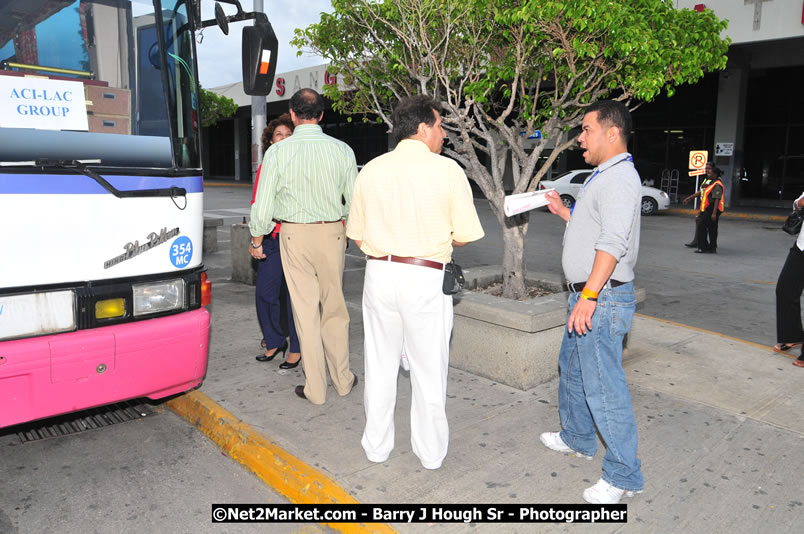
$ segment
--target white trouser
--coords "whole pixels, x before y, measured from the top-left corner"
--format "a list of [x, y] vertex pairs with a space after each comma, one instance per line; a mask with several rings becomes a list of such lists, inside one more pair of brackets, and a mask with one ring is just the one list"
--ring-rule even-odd
[[450, 336], [453, 324], [453, 308], [452, 297], [442, 293], [443, 271], [427, 267], [377, 260], [368, 260], [365, 274], [363, 300], [365, 377], [364, 404], [367, 422], [361, 442], [369, 461], [385, 462], [394, 446], [394, 415], [397, 379], [401, 356], [404, 352], [409, 363], [412, 392], [411, 415], [411, 443], [413, 451], [426, 469], [438, 469], [447, 453], [449, 432], [445, 409]]

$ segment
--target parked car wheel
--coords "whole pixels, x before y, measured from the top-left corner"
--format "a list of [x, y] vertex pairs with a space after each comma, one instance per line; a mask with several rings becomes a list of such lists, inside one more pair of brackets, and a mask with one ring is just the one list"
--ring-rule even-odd
[[560, 196], [561, 199], [565, 207], [570, 208], [572, 207], [575, 201], [575, 200], [572, 196], [564, 194]]
[[641, 204], [641, 212], [643, 216], [648, 216], [652, 215], [656, 213], [658, 209], [658, 205], [656, 201], [649, 197], [643, 197]]

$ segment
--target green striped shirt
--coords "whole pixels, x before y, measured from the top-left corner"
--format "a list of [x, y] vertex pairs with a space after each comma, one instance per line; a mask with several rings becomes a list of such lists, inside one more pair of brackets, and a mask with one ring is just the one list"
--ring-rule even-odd
[[259, 176], [255, 201], [251, 209], [250, 232], [254, 237], [267, 234], [273, 229], [275, 220], [303, 223], [322, 221], [333, 221], [345, 218], [348, 214], [357, 172], [356, 160], [352, 149], [345, 143], [323, 133], [321, 126], [314, 124], [304, 124], [296, 127], [293, 135], [276, 144], [269, 147], [264, 156]]

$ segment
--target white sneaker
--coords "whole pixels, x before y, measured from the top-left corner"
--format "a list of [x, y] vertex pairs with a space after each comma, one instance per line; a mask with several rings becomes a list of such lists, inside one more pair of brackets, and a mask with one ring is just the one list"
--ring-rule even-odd
[[565, 453], [572, 453], [577, 457], [592, 461], [593, 457], [585, 455], [570, 448], [566, 444], [561, 438], [559, 432], [547, 432], [540, 435], [540, 441], [548, 448], [555, 451]]
[[636, 494], [642, 493], [642, 490], [634, 491], [629, 491], [620, 489], [613, 486], [601, 478], [595, 485], [583, 491], [583, 496], [584, 500], [593, 504], [617, 504], [623, 496], [632, 497]]

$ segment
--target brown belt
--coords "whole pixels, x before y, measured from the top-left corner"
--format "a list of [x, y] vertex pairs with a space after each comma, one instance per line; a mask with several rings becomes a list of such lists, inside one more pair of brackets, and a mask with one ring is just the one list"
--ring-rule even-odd
[[315, 221], [307, 223], [300, 223], [288, 221], [275, 220], [273, 221], [278, 222], [284, 224], [323, 224], [340, 223], [344, 220], [340, 219], [339, 220], [327, 221]]
[[402, 257], [392, 255], [388, 256], [378, 257], [367, 256], [367, 259], [376, 260], [387, 261], [410, 264], [420, 266], [441, 270], [443, 270], [443, 263], [433, 261], [414, 257]]

